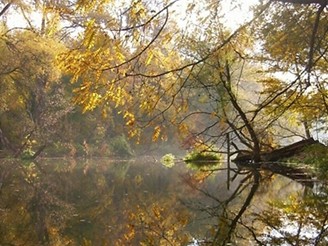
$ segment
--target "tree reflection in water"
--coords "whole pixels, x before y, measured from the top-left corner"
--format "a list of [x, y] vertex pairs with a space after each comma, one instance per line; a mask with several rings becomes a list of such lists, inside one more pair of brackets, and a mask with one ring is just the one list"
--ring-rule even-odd
[[[195, 178], [190, 176], [185, 176], [184, 181], [193, 189], [208, 199], [213, 200], [213, 205], [208, 207], [208, 202], [202, 203], [197, 203], [191, 200], [184, 202], [189, 207], [198, 210], [212, 218], [217, 218], [208, 229], [205, 237], [197, 241], [194, 245], [328, 245], [328, 200], [327, 183], [321, 180], [312, 181], [302, 179], [305, 175], [291, 173], [283, 175], [298, 182], [301, 186], [290, 180], [286, 182], [286, 179], [271, 172], [250, 168], [242, 169], [238, 168], [229, 170], [235, 173], [234, 177], [227, 181], [229, 190], [231, 180], [232, 181], [239, 176], [238, 184], [233, 188], [229, 196], [218, 195], [218, 191], [224, 189], [223, 185], [216, 190], [209, 192], [208, 187], [195, 182]], [[278, 194], [290, 185], [295, 186], [290, 193], [281, 196]], [[274, 188], [282, 181], [286, 186], [276, 190]], [[271, 196], [274, 191], [276, 196]], [[271, 186], [273, 190], [267, 189]], [[223, 172], [224, 168], [219, 169]]]
[[228, 169], [223, 166], [194, 170], [189, 169], [182, 163], [169, 169], [159, 164], [144, 162], [114, 162], [100, 159], [79, 161], [73, 160], [45, 160], [40, 163], [25, 163], [14, 161], [1, 161], [0, 166], [0, 245], [175, 245], [327, 245], [328, 213], [327, 184], [320, 181], [312, 185], [304, 186], [288, 178], [263, 170], [236, 167]]

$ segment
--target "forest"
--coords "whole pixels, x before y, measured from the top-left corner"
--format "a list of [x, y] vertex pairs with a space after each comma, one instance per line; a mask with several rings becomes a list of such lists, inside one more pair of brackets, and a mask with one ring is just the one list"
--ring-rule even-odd
[[325, 141], [327, 126], [327, 49], [327, 0], [276, 0], [255, 2], [238, 24], [231, 25], [229, 11], [245, 8], [242, 1], [155, 1], [128, 0], [86, 1], [21, 1], [2, 1], [0, 14], [1, 20], [0, 107], [0, 148], [2, 157], [70, 156], [129, 156], [141, 146], [172, 145], [186, 149], [198, 144], [223, 151], [228, 133], [235, 153], [246, 151], [251, 152], [254, 160], [260, 160], [260, 153], [300, 140], [313, 137]]
[[125, 245], [157, 246], [254, 245], [328, 245], [328, 145], [328, 0], [322, 0], [125, 0], [1, 0], [0, 8], [0, 245], [86, 245], [120, 246]]

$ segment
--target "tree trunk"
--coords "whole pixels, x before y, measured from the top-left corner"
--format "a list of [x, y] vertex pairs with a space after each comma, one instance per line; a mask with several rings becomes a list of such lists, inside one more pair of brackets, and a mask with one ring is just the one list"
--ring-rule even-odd
[[310, 129], [307, 121], [304, 121], [303, 124], [306, 136], [307, 139], [310, 139], [311, 137]]
[[[252, 121], [249, 120], [246, 114], [238, 102], [236, 97], [231, 88], [231, 80], [229, 64], [226, 60], [225, 69], [225, 74], [221, 74], [221, 80], [225, 89], [228, 94], [231, 103], [234, 108], [237, 112], [241, 119], [248, 133], [251, 140], [252, 150], [252, 158], [251, 158], [253, 162], [259, 162], [260, 160], [260, 142], [254, 128], [253, 129]], [[232, 129], [236, 132], [238, 130], [235, 128]], [[223, 77], [225, 76], [226, 78]]]
[[261, 157], [262, 160], [267, 161], [276, 161], [280, 160], [284, 158], [292, 157], [292, 156], [297, 154], [303, 151], [305, 147], [315, 144], [320, 144], [319, 142], [314, 140], [313, 138], [309, 138], [292, 144], [279, 149], [274, 150], [268, 153], [263, 153]]
[[35, 159], [41, 154], [46, 147], [46, 144], [45, 144], [41, 146], [35, 153], [35, 154], [30, 158], [34, 160]]

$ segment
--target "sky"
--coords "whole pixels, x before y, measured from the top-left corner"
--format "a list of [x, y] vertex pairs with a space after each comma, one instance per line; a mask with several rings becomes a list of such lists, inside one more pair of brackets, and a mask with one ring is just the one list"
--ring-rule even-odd
[[[249, 8], [259, 2], [259, 0], [234, 0], [236, 1], [228, 0], [221, 0], [223, 8], [222, 9], [225, 14], [226, 12], [226, 18], [227, 24], [230, 28], [235, 29], [247, 20], [250, 20], [252, 17], [252, 15]], [[236, 5], [240, 5], [238, 6], [236, 8]]]
[[[250, 11], [250, 7], [258, 2], [260, 0], [233, 0], [235, 1], [229, 0], [221, 0], [222, 6], [222, 11], [225, 15], [224, 19], [227, 26], [231, 28], [232, 30], [237, 28], [246, 20], [251, 19], [252, 16]], [[22, 27], [26, 26], [26, 22], [25, 22], [23, 17], [18, 15], [11, 15], [8, 19], [10, 26], [15, 27]], [[190, 3], [194, 1], [193, 0], [180, 0], [174, 5], [178, 8], [177, 12], [185, 13], [186, 6]], [[35, 15], [35, 19], [36, 23], [40, 23], [39, 18], [42, 18], [38, 15]], [[203, 7], [199, 4], [198, 8], [200, 9]]]
[[[222, 11], [220, 12], [224, 13], [224, 18], [227, 26], [231, 27], [232, 29], [237, 27], [247, 20], [251, 19], [252, 15], [250, 9], [252, 6], [259, 2], [259, 0], [233, 0], [235, 1], [229, 0], [220, 0]], [[175, 5], [175, 10], [183, 15], [190, 14], [186, 10], [188, 5], [195, 2], [195, 0], [179, 0]], [[195, 8], [196, 9], [194, 12], [198, 10], [202, 12], [202, 9], [205, 16], [206, 14], [205, 6], [202, 6], [202, 1], [199, 2]]]

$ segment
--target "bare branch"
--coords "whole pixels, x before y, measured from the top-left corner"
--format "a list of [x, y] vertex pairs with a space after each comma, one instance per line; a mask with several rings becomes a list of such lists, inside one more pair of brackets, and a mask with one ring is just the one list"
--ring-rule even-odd
[[[310, 76], [311, 70], [313, 66], [313, 59], [315, 43], [315, 39], [317, 34], [318, 29], [320, 20], [320, 16], [324, 9], [326, 5], [324, 5], [322, 4], [318, 10], [317, 13], [311, 37], [309, 54], [308, 57], [308, 61], [307, 70], [309, 78], [308, 79], [308, 85], [310, 85]], [[327, 0], [326, 3], [327, 5]]]
[[5, 13], [9, 8], [11, 6], [12, 2], [8, 2], [10, 3], [7, 3], [3, 9], [2, 9], [0, 13], [0, 17], [5, 14]]
[[164, 29], [168, 21], [169, 12], [168, 11], [166, 7], [166, 15], [165, 20], [163, 24], [153, 39], [139, 52], [134, 56], [127, 60], [117, 65], [109, 67], [102, 69], [102, 71], [110, 70], [113, 69], [118, 68], [122, 66], [131, 62], [139, 57], [155, 42]]
[[255, 21], [258, 17], [264, 13], [266, 9], [270, 6], [271, 2], [269, 2], [263, 6], [260, 12], [249, 21], [235, 30], [232, 34], [228, 37], [219, 45], [213, 49], [206, 55], [200, 59], [197, 60], [186, 64], [182, 66], [156, 74], [152, 74], [136, 73], [126, 74], [127, 78], [129, 76], [140, 76], [148, 78], [154, 78], [159, 77], [176, 72], [183, 70], [188, 68], [202, 63], [208, 59], [214, 54], [228, 44], [235, 37], [243, 30], [246, 28]]

